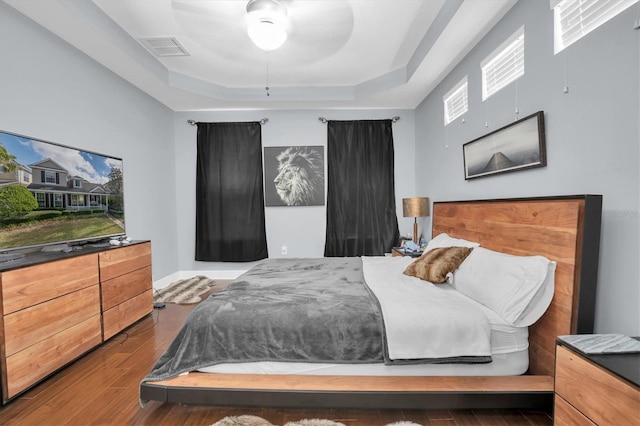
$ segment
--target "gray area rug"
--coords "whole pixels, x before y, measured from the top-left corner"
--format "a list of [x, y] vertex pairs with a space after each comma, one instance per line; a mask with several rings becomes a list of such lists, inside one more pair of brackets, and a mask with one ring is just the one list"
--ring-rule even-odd
[[196, 276], [190, 278], [176, 281], [164, 288], [154, 291], [154, 303], [194, 304], [202, 301], [201, 295], [209, 291], [216, 283], [216, 281], [205, 276]]
[[[239, 416], [232, 416], [226, 417], [215, 423], [211, 426], [277, 426], [262, 418], [251, 415], [243, 415]], [[304, 419], [287, 423], [282, 426], [346, 426], [345, 424], [327, 419]], [[416, 423], [405, 421], [395, 422], [387, 425], [388, 426], [423, 426]]]

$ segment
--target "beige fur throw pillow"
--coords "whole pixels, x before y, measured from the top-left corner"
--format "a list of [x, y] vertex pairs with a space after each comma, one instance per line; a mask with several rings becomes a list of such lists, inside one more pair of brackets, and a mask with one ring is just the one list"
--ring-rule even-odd
[[405, 269], [404, 274], [409, 276], [413, 276], [433, 283], [444, 283], [447, 279], [447, 275], [455, 270], [463, 262], [473, 249], [468, 247], [443, 247], [433, 249], [425, 253]]

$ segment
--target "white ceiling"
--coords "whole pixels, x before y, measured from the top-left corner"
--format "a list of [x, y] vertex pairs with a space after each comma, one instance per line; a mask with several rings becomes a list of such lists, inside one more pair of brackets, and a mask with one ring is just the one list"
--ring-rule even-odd
[[[288, 9], [289, 37], [282, 47], [267, 54], [252, 43], [246, 32], [246, 0], [2, 0], [173, 110], [336, 108], [415, 108], [443, 78], [502, 17], [518, 0], [280, 0]], [[190, 56], [157, 57], [144, 47], [143, 38], [174, 37]]]

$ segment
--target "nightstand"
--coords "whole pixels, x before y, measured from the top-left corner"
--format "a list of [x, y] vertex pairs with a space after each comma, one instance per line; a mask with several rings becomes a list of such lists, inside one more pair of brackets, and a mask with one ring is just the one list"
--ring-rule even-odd
[[422, 250], [418, 251], [406, 250], [405, 248], [401, 247], [393, 247], [392, 250], [391, 255], [395, 257], [400, 256], [420, 257], [423, 253], [423, 251]]
[[640, 353], [590, 355], [583, 353], [560, 338], [557, 339], [556, 350], [554, 414], [554, 425], [640, 425]]

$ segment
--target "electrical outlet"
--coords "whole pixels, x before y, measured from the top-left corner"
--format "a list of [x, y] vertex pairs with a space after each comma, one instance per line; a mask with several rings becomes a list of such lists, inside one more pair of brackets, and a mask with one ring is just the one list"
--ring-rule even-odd
[[287, 247], [286, 245], [282, 245], [281, 250], [281, 254], [283, 255], [287, 255], [288, 251]]

